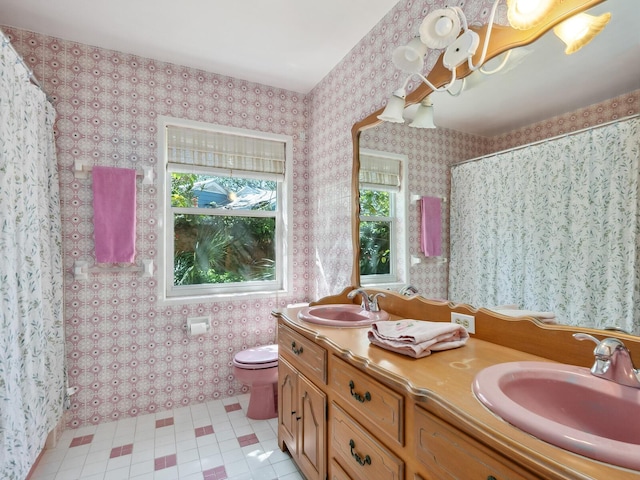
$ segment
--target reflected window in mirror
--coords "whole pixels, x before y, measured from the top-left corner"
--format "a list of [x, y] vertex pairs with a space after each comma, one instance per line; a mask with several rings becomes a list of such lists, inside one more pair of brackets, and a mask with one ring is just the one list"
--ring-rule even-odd
[[359, 190], [360, 200], [360, 250], [359, 260], [361, 285], [392, 286], [407, 283], [407, 265], [405, 224], [406, 212], [406, 182], [403, 178], [406, 168], [407, 156], [392, 153], [361, 149], [360, 154]]

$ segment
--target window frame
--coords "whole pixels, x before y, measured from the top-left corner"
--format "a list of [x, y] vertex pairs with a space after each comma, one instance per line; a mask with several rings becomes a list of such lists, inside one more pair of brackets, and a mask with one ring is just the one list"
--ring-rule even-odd
[[406, 227], [408, 220], [408, 178], [407, 171], [408, 159], [407, 155], [361, 148], [360, 153], [365, 155], [392, 159], [400, 162], [400, 186], [398, 190], [388, 189], [382, 187], [358, 188], [361, 190], [388, 191], [392, 194], [390, 198], [390, 211], [391, 217], [381, 216], [365, 216], [360, 214], [359, 221], [385, 221], [389, 219], [391, 224], [390, 253], [391, 268], [389, 274], [360, 275], [360, 282], [362, 286], [385, 288], [399, 288], [410, 283], [408, 236]]
[[[161, 168], [158, 168], [160, 205], [162, 205], [162, 214], [160, 225], [164, 232], [161, 236], [162, 245], [158, 270], [160, 299], [165, 303], [189, 303], [228, 298], [229, 299], [246, 296], [259, 297], [288, 294], [292, 279], [292, 261], [289, 259], [293, 235], [291, 230], [293, 201], [292, 194], [293, 137], [289, 136], [219, 125], [164, 116], [159, 116], [158, 121], [159, 136], [158, 149]], [[256, 172], [233, 171], [212, 167], [175, 163], [169, 163], [167, 152], [167, 126], [213, 131], [228, 134], [278, 141], [285, 145], [285, 166], [284, 179], [277, 182], [277, 207], [275, 211], [252, 211], [234, 210], [232, 216], [264, 217], [276, 217], [276, 279], [267, 281], [254, 281], [238, 283], [202, 284], [183, 286], [175, 286], [173, 282], [174, 264], [174, 213], [184, 213], [198, 215], [229, 216], [231, 211], [225, 211], [195, 207], [172, 207], [171, 202], [171, 172], [203, 174], [217, 176], [233, 176], [235, 172], [237, 177], [276, 180], [273, 175]]]

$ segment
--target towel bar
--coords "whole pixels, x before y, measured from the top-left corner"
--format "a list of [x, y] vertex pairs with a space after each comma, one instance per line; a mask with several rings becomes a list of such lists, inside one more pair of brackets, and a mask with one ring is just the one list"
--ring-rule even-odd
[[73, 272], [75, 280], [88, 280], [89, 276], [89, 273], [142, 273], [142, 277], [151, 277], [153, 274], [153, 265], [154, 261], [149, 259], [150, 260], [142, 260], [142, 266], [138, 265], [132, 265], [114, 266], [102, 267], [96, 266], [90, 267], [87, 261], [76, 261], [73, 268]]
[[[84, 178], [88, 177], [94, 165], [86, 161], [79, 160], [75, 160], [74, 165], [75, 178]], [[142, 185], [149, 185], [153, 184], [153, 167], [149, 166], [142, 166], [142, 172], [137, 171], [136, 174], [138, 177], [142, 177]]]
[[[415, 194], [411, 194], [410, 197], [411, 201], [419, 201], [424, 195]], [[438, 198], [439, 198], [443, 201], [441, 202], [447, 202], [447, 197], [435, 195], [426, 195]]]
[[412, 255], [410, 259], [411, 266], [414, 266], [421, 263], [446, 263], [448, 262], [448, 258], [444, 257], [421, 257], [414, 255]]

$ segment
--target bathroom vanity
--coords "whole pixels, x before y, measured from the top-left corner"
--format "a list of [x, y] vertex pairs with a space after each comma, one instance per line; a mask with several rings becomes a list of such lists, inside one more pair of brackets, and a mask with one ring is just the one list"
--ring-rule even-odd
[[[472, 385], [475, 375], [486, 367], [501, 363], [519, 361], [552, 361], [589, 367], [593, 364], [593, 347], [572, 338], [577, 330], [602, 337], [601, 331], [538, 324], [532, 319], [514, 320], [486, 310], [386, 293], [379, 306], [391, 315], [391, 319], [408, 318], [436, 321], [450, 321], [451, 311], [475, 316], [475, 332], [464, 347], [435, 353], [422, 359], [415, 359], [368, 344], [367, 328], [341, 328], [311, 324], [298, 319], [298, 307], [277, 312], [279, 353], [278, 440], [281, 450], [288, 450], [308, 480], [356, 480], [431, 480], [614, 479], [640, 478], [640, 472], [613, 466], [575, 454], [542, 441], [510, 425], [485, 408], [473, 395]], [[637, 337], [616, 334], [627, 346], [636, 362], [640, 362], [640, 343]], [[350, 287], [338, 295], [324, 298], [314, 304], [348, 304]]]

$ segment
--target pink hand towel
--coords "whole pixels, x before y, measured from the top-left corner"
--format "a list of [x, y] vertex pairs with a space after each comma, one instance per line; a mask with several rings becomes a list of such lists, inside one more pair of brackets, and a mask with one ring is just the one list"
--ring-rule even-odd
[[464, 345], [470, 336], [465, 328], [457, 324], [445, 322], [434, 322], [409, 319], [404, 320], [376, 322], [372, 324], [371, 329], [367, 332], [370, 343], [389, 350], [416, 358], [428, 356], [434, 351], [439, 351], [456, 348]]
[[439, 256], [443, 253], [441, 249], [442, 235], [441, 204], [441, 199], [437, 197], [422, 197], [421, 202], [421, 250], [425, 256]]
[[135, 259], [136, 213], [136, 170], [96, 166], [92, 168], [93, 192], [95, 253], [97, 263], [133, 263]]

